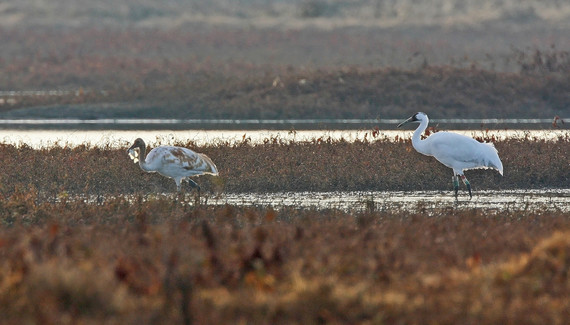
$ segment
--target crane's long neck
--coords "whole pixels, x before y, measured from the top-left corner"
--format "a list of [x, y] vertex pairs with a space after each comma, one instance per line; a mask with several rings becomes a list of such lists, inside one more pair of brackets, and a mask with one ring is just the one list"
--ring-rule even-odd
[[146, 145], [140, 145], [139, 148], [139, 165], [141, 169], [147, 171], [151, 171], [150, 167], [147, 165], [146, 160]]
[[426, 117], [420, 123], [418, 127], [414, 132], [412, 138], [412, 144], [414, 148], [417, 151], [423, 154], [428, 155], [429, 155], [429, 153], [426, 147], [424, 140], [421, 140], [421, 136], [424, 132], [429, 124], [429, 120], [426, 115]]

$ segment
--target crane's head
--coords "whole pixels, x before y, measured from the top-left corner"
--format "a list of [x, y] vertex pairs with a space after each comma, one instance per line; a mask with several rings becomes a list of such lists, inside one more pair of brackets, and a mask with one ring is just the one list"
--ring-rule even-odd
[[133, 144], [128, 150], [127, 148], [127, 152], [130, 158], [136, 163], [139, 161], [139, 152], [138, 152], [134, 149], [138, 147], [139, 151], [144, 149], [145, 148], [145, 144], [143, 140], [141, 138], [137, 138]]
[[399, 128], [404, 125], [408, 123], [414, 122], [418, 122], [419, 123], [427, 119], [427, 115], [425, 113], [421, 112], [418, 112], [397, 126]]
[[126, 151], [129, 151], [135, 148], [144, 148], [146, 146], [144, 142], [141, 138], [137, 138], [134, 142], [133, 145]]

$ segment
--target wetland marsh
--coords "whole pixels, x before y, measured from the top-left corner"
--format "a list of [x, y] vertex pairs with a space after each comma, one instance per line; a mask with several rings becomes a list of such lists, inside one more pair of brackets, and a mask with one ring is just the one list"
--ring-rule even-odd
[[564, 322], [570, 303], [567, 299], [568, 281], [564, 271], [570, 264], [564, 252], [570, 251], [569, 170], [570, 139], [564, 134], [548, 139], [531, 136], [500, 137], [491, 133], [478, 133], [479, 140], [494, 141], [506, 169], [504, 178], [490, 170], [468, 171], [475, 192], [471, 201], [463, 190], [456, 203], [451, 190], [449, 170], [430, 157], [420, 155], [412, 149], [409, 136], [372, 136], [373, 129], [349, 139], [322, 136], [298, 140], [272, 136], [254, 141], [245, 137], [200, 144], [164, 136], [154, 143], [183, 145], [208, 154], [217, 164], [221, 176], [196, 178], [203, 190], [199, 205], [191, 192], [178, 197], [173, 181], [156, 174], [145, 173], [128, 159], [122, 139], [103, 146], [56, 141], [50, 146], [0, 143], [3, 171], [0, 176], [0, 255], [4, 261], [0, 279], [0, 310], [6, 322], [66, 322], [70, 319], [110, 323], [151, 323], [157, 320], [180, 323], [313, 323], [317, 322], [346, 323], [420, 322], [487, 323], [528, 320], [528, 315], [538, 322]]
[[[61, 0], [7, 2], [0, 11], [0, 216], [0, 323], [10, 324], [570, 324], [570, 203], [570, 137], [568, 133], [570, 74], [568, 6], [557, 1], [477, 1], [375, 1], [241, 1], [239, 6], [227, 1], [154, 2], [129, 0], [90, 2]], [[429, 131], [461, 129], [478, 140], [494, 142], [504, 165], [504, 177], [491, 170], [466, 171], [474, 191], [471, 201], [462, 187], [457, 203], [453, 196], [450, 170], [429, 157], [416, 153], [410, 142], [411, 130], [392, 132], [394, 126], [418, 110], [439, 121]], [[162, 144], [185, 146], [207, 154], [217, 164], [221, 176], [196, 178], [203, 190], [197, 202], [194, 192], [176, 196], [174, 182], [159, 175], [144, 173], [124, 153], [136, 137], [144, 137], [150, 148]], [[144, 131], [104, 130], [109, 124], [167, 120], [167, 132], [146, 126]], [[319, 132], [303, 130], [307, 120], [319, 121]], [[523, 132], [503, 121], [527, 121]], [[448, 122], [478, 120], [468, 127]], [[263, 120], [273, 123], [265, 131], [257, 124]], [[214, 130], [221, 120], [231, 130]], [[245, 121], [258, 130], [240, 130]], [[195, 121], [211, 123], [200, 131]], [[340, 132], [322, 122], [335, 123]]]

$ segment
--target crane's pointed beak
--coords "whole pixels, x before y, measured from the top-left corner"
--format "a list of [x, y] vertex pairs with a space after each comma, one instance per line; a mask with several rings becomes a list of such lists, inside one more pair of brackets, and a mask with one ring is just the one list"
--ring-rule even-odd
[[403, 122], [399, 124], [398, 124], [397, 128], [399, 128], [404, 125], [408, 123], [412, 122], [413, 117], [411, 117], [409, 118]]
[[127, 153], [131, 152], [136, 146], [134, 143], [132, 146], [127, 149]]
[[420, 113], [417, 113], [415, 114], [403, 122], [398, 125], [397, 128], [399, 128], [404, 125], [408, 123], [415, 122], [420, 122], [417, 117], [417, 115]]

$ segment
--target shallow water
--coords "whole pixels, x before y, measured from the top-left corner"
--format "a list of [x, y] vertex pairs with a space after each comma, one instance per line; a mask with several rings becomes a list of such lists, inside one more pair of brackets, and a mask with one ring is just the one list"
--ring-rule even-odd
[[[396, 137], [410, 139], [414, 129], [410, 130], [379, 130], [378, 134], [370, 130], [301, 130], [297, 131], [277, 130], [138, 130], [32, 130], [0, 130], [0, 142], [7, 144], [20, 145], [26, 145], [35, 148], [51, 147], [55, 145], [64, 146], [75, 146], [83, 144], [104, 147], [128, 147], [136, 138], [141, 137], [151, 146], [162, 144], [171, 144], [175, 142], [193, 142], [196, 146], [213, 145], [222, 143], [231, 145], [245, 141], [252, 143], [259, 143], [277, 141], [287, 142], [296, 141], [309, 141], [314, 139], [331, 140], [338, 140], [343, 139], [350, 142], [361, 140], [389, 139], [393, 141]], [[466, 130], [452, 131], [470, 136], [481, 137], [493, 137], [497, 139], [514, 138], [525, 138], [551, 140], [561, 137], [570, 139], [570, 130], [551, 129], [553, 130], [504, 130], [482, 131]]]
[[[490, 190], [474, 191], [471, 199], [466, 191], [460, 191], [456, 201], [453, 191], [362, 191], [340, 192], [301, 192], [233, 193], [203, 194], [200, 199], [200, 204], [208, 206], [221, 206], [228, 205], [245, 207], [268, 208], [279, 210], [285, 209], [338, 210], [346, 212], [385, 211], [397, 211], [420, 212], [427, 215], [439, 210], [465, 210], [476, 209], [498, 213], [502, 211], [535, 211], [570, 212], [570, 188], [565, 189], [542, 189]], [[184, 199], [175, 193], [163, 193], [142, 195], [143, 200], [165, 199], [179, 202], [184, 205], [195, 205], [195, 192], [185, 193]], [[92, 204], [97, 204], [117, 198], [116, 196], [81, 196], [74, 198]], [[140, 196], [128, 195], [124, 197], [130, 201], [139, 200]]]
[[493, 191], [475, 191], [471, 200], [465, 191], [460, 192], [457, 202], [452, 191], [418, 191], [346, 192], [289, 192], [267, 193], [231, 193], [223, 194], [217, 197], [202, 198], [202, 202], [211, 205], [231, 205], [282, 208], [300, 208], [321, 210], [326, 209], [338, 209], [343, 211], [388, 210], [402, 210], [407, 211], [428, 210], [449, 208], [460, 209], [471, 209], [475, 208], [487, 210], [547, 210], [563, 212], [570, 212], [570, 189], [546, 189], [542, 190], [515, 190]]

